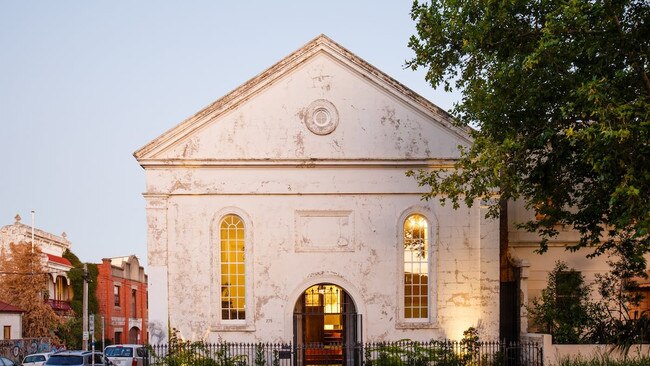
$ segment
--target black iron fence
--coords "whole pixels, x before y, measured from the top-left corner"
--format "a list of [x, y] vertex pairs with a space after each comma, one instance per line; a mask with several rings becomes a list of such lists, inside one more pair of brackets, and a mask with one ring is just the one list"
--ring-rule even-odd
[[533, 342], [487, 342], [439, 341], [419, 342], [403, 340], [395, 342], [366, 343], [353, 345], [337, 344], [307, 344], [225, 343], [210, 344], [197, 342], [183, 342], [169, 345], [150, 345], [149, 366], [283, 366], [330, 365], [353, 366], [511, 366], [543, 366], [542, 346]]

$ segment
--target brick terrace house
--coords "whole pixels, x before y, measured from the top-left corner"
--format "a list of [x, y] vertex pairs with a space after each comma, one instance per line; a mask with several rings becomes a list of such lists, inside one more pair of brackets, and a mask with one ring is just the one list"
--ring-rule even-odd
[[124, 257], [106, 258], [102, 259], [102, 263], [98, 265], [98, 281], [96, 294], [99, 305], [99, 315], [104, 316], [105, 336], [115, 344], [125, 343], [136, 344], [146, 343], [148, 330], [147, 276], [137, 257], [133, 255]]
[[[58, 236], [47, 232], [38, 228], [34, 228], [34, 244], [39, 247], [43, 254], [42, 260], [44, 271], [48, 273], [48, 283], [47, 287], [48, 291], [48, 297], [47, 302], [59, 316], [71, 316], [73, 312], [70, 303], [73, 294], [71, 284], [67, 275], [69, 271], [73, 266], [66, 258], [63, 258], [63, 253], [71, 248], [71, 243], [67, 238], [66, 232]], [[0, 247], [8, 252], [10, 243], [31, 243], [32, 237], [32, 227], [21, 223], [21, 219], [20, 215], [15, 215], [15, 224], [3, 226], [0, 230]]]

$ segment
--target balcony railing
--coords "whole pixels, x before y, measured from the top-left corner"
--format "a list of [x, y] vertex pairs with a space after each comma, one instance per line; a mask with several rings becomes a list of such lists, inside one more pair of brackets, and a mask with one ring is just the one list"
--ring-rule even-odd
[[71, 306], [69, 301], [57, 300], [51, 299], [47, 299], [46, 302], [55, 312], [67, 312], [72, 310]]

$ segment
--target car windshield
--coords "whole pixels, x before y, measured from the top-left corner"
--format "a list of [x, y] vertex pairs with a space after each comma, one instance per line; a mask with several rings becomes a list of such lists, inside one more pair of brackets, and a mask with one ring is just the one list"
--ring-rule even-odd
[[72, 365], [83, 365], [83, 360], [82, 356], [66, 355], [53, 355], [46, 361], [46, 365], [65, 365], [63, 366]]
[[23, 362], [24, 363], [38, 362], [45, 361], [45, 357], [42, 355], [30, 355], [26, 357], [25, 358]]
[[116, 347], [107, 347], [104, 353], [106, 357], [133, 357], [133, 352], [132, 348]]

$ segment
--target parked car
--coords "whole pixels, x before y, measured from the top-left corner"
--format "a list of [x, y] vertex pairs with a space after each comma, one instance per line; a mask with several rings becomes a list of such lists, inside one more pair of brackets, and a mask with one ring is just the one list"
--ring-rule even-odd
[[131, 344], [121, 344], [108, 346], [104, 350], [105, 357], [115, 366], [148, 366], [148, 351], [143, 345]]
[[51, 353], [47, 352], [49, 353], [36, 353], [28, 355], [24, 358], [22, 362], [22, 366], [43, 366], [49, 357]]
[[17, 366], [13, 361], [9, 359], [4, 357], [0, 357], [0, 366]]
[[109, 366], [110, 364], [101, 352], [81, 351], [61, 351], [50, 355], [44, 366], [85, 366], [92, 365], [94, 359], [94, 365], [103, 366]]

